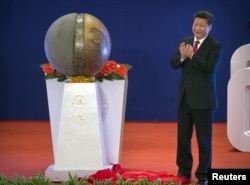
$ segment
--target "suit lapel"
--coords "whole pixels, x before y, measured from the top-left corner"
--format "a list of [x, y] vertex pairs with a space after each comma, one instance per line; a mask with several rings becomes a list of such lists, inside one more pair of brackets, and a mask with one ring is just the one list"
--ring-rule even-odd
[[205, 50], [208, 45], [209, 41], [209, 39], [210, 39], [208, 35], [207, 37], [200, 46], [198, 50], [197, 49], [197, 54], [199, 53], [203, 53], [201, 52], [204, 51], [204, 48]]

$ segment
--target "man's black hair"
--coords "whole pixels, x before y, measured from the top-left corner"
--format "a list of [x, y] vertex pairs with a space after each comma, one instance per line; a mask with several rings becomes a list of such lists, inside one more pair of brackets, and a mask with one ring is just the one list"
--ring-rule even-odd
[[214, 18], [213, 14], [209, 12], [204, 10], [199, 10], [201, 11], [197, 11], [194, 15], [194, 18], [199, 18], [206, 19], [208, 24], [209, 25], [213, 24], [214, 20]]

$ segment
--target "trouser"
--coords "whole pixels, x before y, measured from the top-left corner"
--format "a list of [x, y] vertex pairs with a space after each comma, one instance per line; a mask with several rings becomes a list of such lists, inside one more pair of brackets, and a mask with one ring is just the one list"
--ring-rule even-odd
[[195, 174], [198, 179], [203, 179], [207, 178], [208, 169], [211, 168], [212, 152], [212, 129], [213, 109], [191, 109], [188, 104], [184, 95], [182, 103], [178, 109], [177, 144], [177, 165], [179, 169], [178, 173], [182, 175], [189, 176], [191, 177], [193, 164], [193, 159], [191, 142], [194, 126], [196, 131], [198, 145], [199, 155], [199, 162]]

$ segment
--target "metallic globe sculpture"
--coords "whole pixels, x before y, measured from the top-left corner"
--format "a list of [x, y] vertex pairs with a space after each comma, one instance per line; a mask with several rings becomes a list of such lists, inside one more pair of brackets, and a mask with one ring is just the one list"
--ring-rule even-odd
[[97, 73], [103, 66], [108, 59], [110, 55], [111, 49], [111, 42], [109, 33], [104, 24], [100, 20], [95, 17], [91, 15], [86, 13], [82, 14], [71, 13], [63, 16], [57, 19], [49, 28], [46, 34], [44, 44], [46, 56], [49, 61], [54, 68], [61, 73], [68, 76], [72, 77], [79, 76], [83, 76], [90, 77]]

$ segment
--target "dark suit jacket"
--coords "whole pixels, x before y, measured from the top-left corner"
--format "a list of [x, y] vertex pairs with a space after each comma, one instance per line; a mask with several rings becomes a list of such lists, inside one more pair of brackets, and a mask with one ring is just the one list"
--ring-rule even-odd
[[[192, 60], [188, 58], [181, 63], [179, 50], [174, 54], [170, 61], [172, 68], [177, 69], [181, 68], [181, 74], [178, 86], [177, 105], [178, 106], [180, 105], [184, 92], [186, 93], [187, 102], [192, 109], [212, 109], [217, 107], [216, 82], [216, 71], [222, 57], [222, 48], [221, 44], [209, 36], [203, 41], [196, 54], [193, 55]], [[184, 42], [193, 45], [194, 39], [192, 35], [191, 37], [187, 37], [182, 40]]]

